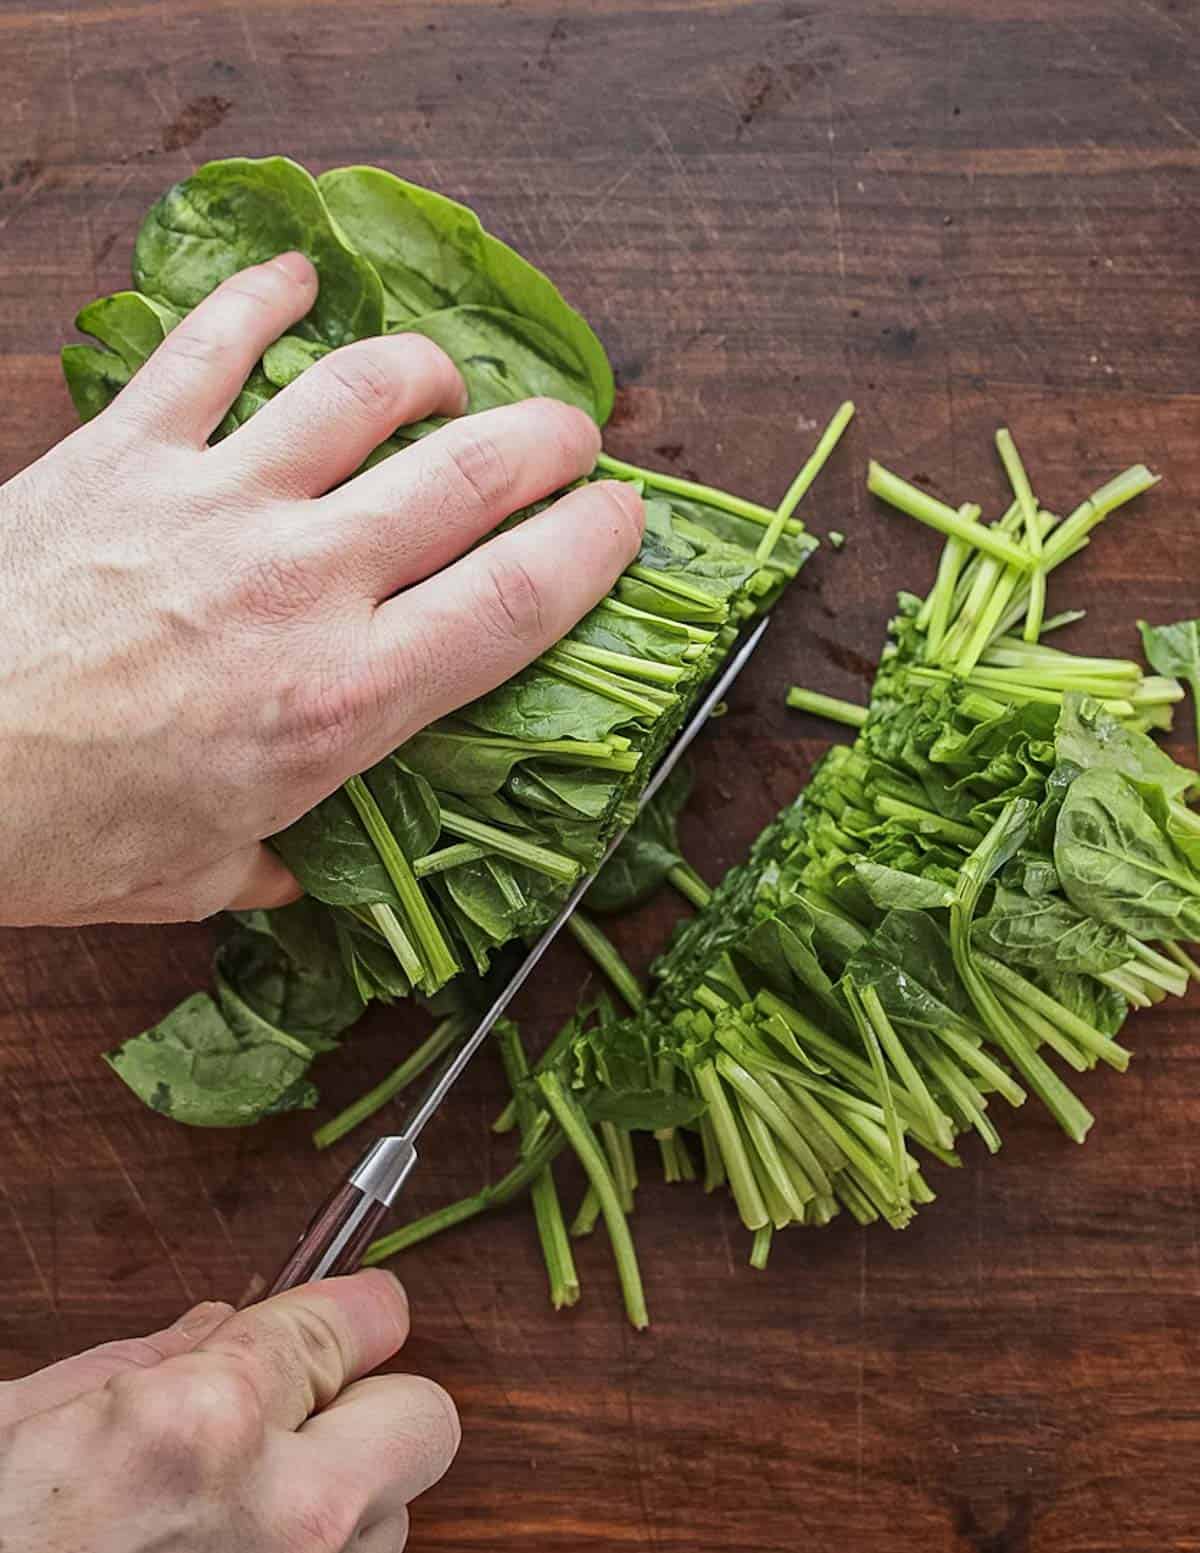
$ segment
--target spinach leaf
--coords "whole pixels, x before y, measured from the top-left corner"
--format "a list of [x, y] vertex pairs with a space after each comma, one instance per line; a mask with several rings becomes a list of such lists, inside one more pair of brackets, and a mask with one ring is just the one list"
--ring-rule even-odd
[[1069, 786], [1057, 823], [1054, 848], [1055, 864], [1068, 899], [1081, 912], [1142, 939], [1190, 940], [1200, 937], [1200, 874], [1190, 866], [1156, 822], [1135, 786], [1117, 770], [1100, 768], [1083, 772]]
[[1184, 679], [1191, 689], [1196, 720], [1198, 758], [1200, 758], [1200, 619], [1191, 619], [1155, 627], [1142, 620], [1138, 622], [1146, 658], [1158, 674]]
[[92, 419], [108, 406], [134, 375], [116, 353], [90, 346], [70, 343], [61, 350], [61, 365], [73, 405], [83, 422]]
[[1197, 782], [1197, 774], [1177, 764], [1145, 734], [1125, 727], [1113, 718], [1092, 698], [1072, 693], [1065, 695], [1055, 735], [1055, 745], [1059, 765], [1084, 771], [1103, 769], [1120, 773], [1133, 781], [1157, 784], [1171, 799], [1180, 797]]
[[405, 332], [420, 333], [442, 347], [459, 369], [468, 389], [468, 411], [475, 412], [535, 396], [550, 396], [574, 405], [598, 420], [599, 414], [593, 386], [581, 361], [569, 344], [537, 322], [500, 309], [465, 305], [411, 319], [404, 326]]
[[1097, 973], [1116, 968], [1130, 958], [1131, 951], [1126, 933], [1074, 910], [1061, 896], [1048, 894], [1034, 898], [1001, 885], [997, 887], [989, 912], [973, 924], [972, 939], [976, 947], [1007, 963], [1054, 970]]
[[582, 316], [569, 306], [546, 276], [485, 230], [472, 210], [433, 191], [408, 183], [377, 167], [353, 166], [326, 171], [317, 182], [334, 221], [360, 254], [370, 261], [382, 281], [385, 328], [394, 330], [421, 316], [463, 304], [502, 309], [535, 323], [561, 340], [587, 376], [595, 418], [603, 425], [612, 410], [613, 376], [602, 346]]
[[305, 898], [281, 910], [241, 914], [238, 927], [217, 951], [215, 966], [218, 977], [265, 1022], [300, 1038], [315, 1050], [328, 1049], [360, 1016], [366, 1003], [352, 976], [346, 972], [332, 916], [312, 900]]
[[906, 872], [871, 861], [855, 863], [854, 874], [873, 904], [880, 910], [907, 909], [925, 910], [948, 907], [953, 892], [944, 880]]
[[320, 286], [313, 308], [292, 332], [333, 347], [383, 331], [383, 289], [372, 263], [349, 246], [332, 220], [314, 180], [306, 170], [289, 159], [277, 156], [258, 160], [235, 158], [207, 163], [186, 180], [172, 187], [151, 209], [138, 232], [134, 255], [134, 280], [139, 290], [180, 314], [190, 311], [222, 281], [243, 268], [292, 249], [305, 253], [317, 270]]
[[104, 1059], [147, 1106], [188, 1125], [219, 1128], [243, 1126], [280, 1111], [312, 1107], [317, 1093], [304, 1077], [313, 1055], [307, 1044], [271, 1026], [248, 1011], [244, 1014], [229, 994], [220, 1005], [207, 994], [197, 993], [187, 999], [155, 1026], [126, 1042]]

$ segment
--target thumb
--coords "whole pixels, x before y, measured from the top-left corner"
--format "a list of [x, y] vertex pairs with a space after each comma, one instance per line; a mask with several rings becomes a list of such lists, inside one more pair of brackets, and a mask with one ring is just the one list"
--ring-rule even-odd
[[111, 1377], [128, 1370], [150, 1368], [165, 1360], [188, 1352], [213, 1333], [233, 1312], [233, 1307], [223, 1302], [203, 1302], [190, 1309], [169, 1327], [147, 1336], [111, 1341], [58, 1362], [27, 1377], [0, 1385], [0, 1429], [37, 1413], [44, 1412], [103, 1386]]

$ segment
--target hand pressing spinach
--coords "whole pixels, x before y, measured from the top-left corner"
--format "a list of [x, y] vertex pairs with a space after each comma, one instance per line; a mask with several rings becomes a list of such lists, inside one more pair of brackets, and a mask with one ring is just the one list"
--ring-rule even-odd
[[[798, 486], [778, 512], [720, 491], [604, 457], [595, 474], [638, 480], [650, 494], [646, 543], [608, 598], [532, 667], [412, 740], [399, 754], [353, 779], [272, 841], [321, 913], [338, 966], [325, 990], [334, 1007], [435, 992], [467, 966], [484, 975], [498, 949], [548, 922], [582, 869], [595, 866], [700, 689], [721, 664], [741, 622], [769, 606], [814, 547], [793, 514]], [[305, 252], [317, 270], [320, 290], [309, 314], [268, 348], [215, 435], [227, 436], [332, 349], [367, 335], [402, 329], [425, 333], [450, 353], [467, 381], [472, 409], [545, 393], [576, 403], [603, 423], [612, 405], [612, 373], [596, 335], [544, 276], [486, 231], [465, 207], [373, 168], [342, 168], [315, 179], [291, 160], [275, 157], [209, 163], [163, 196], [146, 217], [135, 244], [134, 290], [96, 301], [81, 311], [78, 325], [98, 343], [64, 350], [64, 370], [81, 415], [97, 414], [186, 314], [229, 274], [287, 248]], [[283, 1037], [320, 1039], [298, 1005], [317, 998], [322, 971], [311, 985], [261, 943], [245, 939], [223, 950], [220, 970], [244, 1007]], [[391, 456], [436, 427], [429, 421], [396, 430], [367, 462]], [[832, 448], [853, 407], [845, 407], [805, 468], [805, 488]], [[698, 903], [708, 892], [679, 860], [675, 881]], [[267, 1037], [261, 1029], [246, 1038], [257, 1049]]]

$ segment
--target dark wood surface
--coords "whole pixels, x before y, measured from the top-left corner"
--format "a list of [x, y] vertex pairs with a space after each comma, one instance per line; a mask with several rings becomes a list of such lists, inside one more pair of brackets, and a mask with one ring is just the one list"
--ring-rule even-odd
[[[781, 707], [790, 680], [861, 695], [897, 585], [927, 586], [935, 541], [875, 507], [862, 488], [867, 451], [952, 500], [1002, 500], [990, 436], [1009, 423], [1049, 504], [1059, 507], [1136, 458], [1164, 473], [1163, 486], [1101, 533], [1055, 588], [1054, 603], [1090, 606], [1079, 643], [1129, 654], [1136, 619], [1195, 614], [1200, 593], [1200, 59], [1188, 0], [745, 0], [741, 3], [429, 3], [5, 0], [0, 5], [0, 475], [27, 463], [73, 425], [54, 357], [82, 300], [125, 283], [133, 229], [159, 190], [211, 156], [287, 151], [313, 167], [375, 161], [464, 199], [563, 285], [604, 336], [622, 386], [609, 446], [773, 501], [838, 400], [852, 394], [860, 417], [811, 503], [810, 525], [848, 533], [846, 550], [821, 553], [785, 602], [768, 646], [699, 752], [700, 788], [685, 831], [701, 871], [715, 879], [803, 780], [827, 731]], [[1003, 1118], [1004, 1152], [931, 1172], [940, 1197], [905, 1234], [838, 1226], [781, 1237], [765, 1276], [746, 1268], [747, 1242], [728, 1203], [653, 1183], [649, 1156], [636, 1224], [654, 1325], [640, 1337], [625, 1326], [602, 1240], [580, 1247], [585, 1299], [571, 1314], [550, 1312], [530, 1217], [521, 1208], [435, 1242], [404, 1260], [416, 1321], [407, 1363], [438, 1376], [458, 1397], [467, 1431], [458, 1466], [416, 1511], [413, 1547], [945, 1553], [1155, 1553], [1200, 1549], [1200, 1258], [1194, 1178], [1200, 1122], [1200, 1042], [1194, 1002], [1134, 1019], [1135, 1065], [1079, 1084], [1099, 1123], [1080, 1151], [1033, 1105]], [[100, 1052], [155, 1018], [203, 977], [210, 930], [201, 927], [0, 933], [0, 1232], [0, 1373], [11, 1375], [98, 1340], [151, 1328], [203, 1295], [236, 1296], [279, 1257], [356, 1145], [317, 1158], [303, 1117], [240, 1134], [190, 1133], [144, 1111], [100, 1065]], [[485, 1056], [430, 1131], [407, 1205], [427, 1210], [504, 1168], [505, 1148], [487, 1133], [502, 1082]], [[383, 1072], [413, 1038], [415, 1019], [382, 1015], [319, 1072], [327, 1114]], [[522, 1006], [535, 1038], [572, 1004], [587, 970], [564, 946]], [[622, 949], [644, 964], [669, 925], [665, 905], [621, 924]]]

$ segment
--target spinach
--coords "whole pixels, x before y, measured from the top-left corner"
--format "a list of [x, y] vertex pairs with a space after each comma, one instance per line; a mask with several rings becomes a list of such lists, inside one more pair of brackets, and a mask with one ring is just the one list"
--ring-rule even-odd
[[599, 420], [600, 404], [583, 362], [568, 343], [533, 319], [499, 309], [471, 305], [431, 313], [409, 321], [404, 328], [433, 340], [456, 362], [468, 389], [468, 411], [476, 412], [527, 397], [550, 396], [572, 404]]
[[1097, 769], [1082, 773], [1069, 787], [1058, 819], [1054, 851], [1055, 864], [1066, 895], [1078, 911], [1139, 938], [1181, 940], [1200, 939], [1200, 872], [1191, 867], [1155, 820], [1136, 787], [1116, 769]]
[[377, 271], [383, 287], [385, 326], [390, 331], [428, 315], [466, 304], [502, 310], [530, 321], [561, 340], [570, 357], [584, 368], [597, 421], [603, 425], [612, 410], [613, 377], [603, 348], [582, 316], [568, 306], [550, 281], [512, 249], [484, 230], [473, 211], [443, 196], [400, 179], [382, 169], [357, 165], [323, 173], [317, 182], [332, 218]]
[[1200, 618], [1153, 627], [1143, 620], [1138, 622], [1146, 658], [1157, 673], [1185, 680], [1191, 688], [1196, 722], [1197, 754], [1200, 759]]
[[319, 292], [310, 312], [294, 329], [300, 336], [333, 347], [382, 332], [384, 325], [382, 284], [371, 262], [349, 245], [333, 221], [312, 175], [288, 158], [276, 156], [258, 160], [235, 158], [204, 164], [184, 182], [168, 190], [146, 215], [136, 238], [132, 273], [138, 290], [181, 315], [191, 310], [224, 280], [248, 265], [264, 262], [286, 250], [299, 250], [311, 260], [319, 277]]
[[157, 1024], [106, 1056], [107, 1063], [147, 1106], [188, 1125], [207, 1127], [241, 1127], [280, 1111], [313, 1106], [316, 1092], [304, 1079], [313, 1054], [303, 1042], [269, 1025], [239, 1004], [228, 991], [220, 1004], [206, 993], [193, 994]]
[[1045, 894], [1034, 898], [999, 885], [988, 913], [974, 924], [973, 939], [975, 946], [1009, 963], [1036, 968], [1092, 973], [1114, 969], [1130, 958], [1128, 937], [1117, 929], [1076, 910], [1058, 895]]

